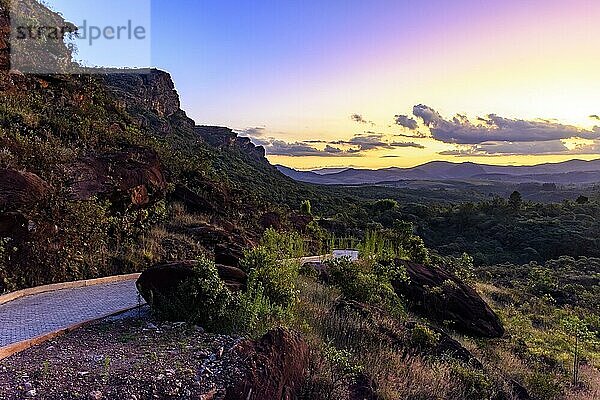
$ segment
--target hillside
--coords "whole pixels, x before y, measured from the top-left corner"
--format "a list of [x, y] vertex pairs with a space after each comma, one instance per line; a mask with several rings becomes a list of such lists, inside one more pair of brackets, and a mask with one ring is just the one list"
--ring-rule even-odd
[[[264, 150], [226, 128], [198, 126], [181, 109], [174, 83], [168, 73], [154, 69], [148, 72], [132, 70], [106, 74], [35, 76], [9, 72], [6, 61], [0, 77], [0, 232], [3, 239], [3, 261], [0, 265], [0, 291], [66, 280], [81, 279], [139, 270], [147, 264], [185, 255], [194, 257], [204, 252], [213, 253], [215, 245], [226, 243], [235, 247], [238, 255], [262, 233], [261, 216], [276, 211], [285, 225], [290, 214], [307, 198], [313, 199], [315, 207], [328, 206], [328, 197], [309, 186], [297, 183], [277, 171], [264, 157]], [[2, 43], [8, 42], [7, 9], [0, 8]], [[9, 48], [0, 46], [1, 58], [5, 60]], [[147, 249], [155, 239], [154, 251]], [[71, 56], [65, 51], [63, 59]]]
[[[600, 388], [599, 299], [600, 249], [600, 201], [587, 193], [535, 183], [521, 186], [521, 180], [565, 174], [571, 179], [588, 179], [600, 170], [600, 162], [579, 162], [521, 168], [435, 162], [411, 169], [321, 171], [305, 173], [270, 165], [263, 149], [226, 127], [206, 126], [187, 117], [170, 74], [159, 69], [110, 71], [64, 75], [33, 75], [10, 71], [7, 0], [0, 2], [0, 294], [45, 284], [140, 272], [129, 294], [148, 304], [124, 315], [109, 318], [0, 360], [0, 399], [119, 399], [290, 400], [428, 400], [585, 400], [597, 398]], [[541, 205], [529, 200], [545, 191], [551, 201], [567, 192], [576, 199]], [[52, 53], [60, 64], [72, 62], [69, 50], [61, 46]], [[333, 257], [333, 249], [358, 249], [357, 259]], [[500, 185], [489, 178], [506, 175], [517, 181]], [[342, 186], [327, 186], [297, 181], [304, 177]], [[29, 297], [25, 300], [55, 308], [42, 297]], [[524, 192], [503, 197], [510, 184]], [[36, 315], [36, 323], [46, 326], [47, 315]], [[70, 314], [68, 303], [55, 314]], [[50, 12], [40, 5], [32, 14]], [[63, 23], [59, 14], [49, 14]]]

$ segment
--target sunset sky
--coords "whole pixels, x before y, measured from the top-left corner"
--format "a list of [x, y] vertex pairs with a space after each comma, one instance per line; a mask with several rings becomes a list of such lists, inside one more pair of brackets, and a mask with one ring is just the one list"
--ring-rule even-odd
[[265, 145], [271, 161], [298, 168], [341, 166], [371, 167], [410, 166], [436, 159], [504, 164], [529, 164], [578, 158], [600, 158], [600, 78], [600, 0], [457, 0], [403, 1], [381, 0], [227, 1], [172, 0], [152, 2], [152, 65], [172, 72], [186, 112], [200, 124], [229, 126]]

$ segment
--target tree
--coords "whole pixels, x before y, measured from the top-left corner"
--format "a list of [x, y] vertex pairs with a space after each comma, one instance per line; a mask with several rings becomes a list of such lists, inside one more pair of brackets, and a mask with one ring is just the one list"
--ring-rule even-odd
[[312, 215], [312, 207], [310, 201], [311, 200], [306, 200], [302, 202], [301, 207], [301, 212], [304, 214], [308, 215]]
[[517, 191], [515, 191], [510, 195], [509, 200], [509, 206], [515, 210], [519, 210], [521, 207], [523, 202], [521, 193]]
[[383, 212], [393, 210], [398, 208], [398, 202], [392, 199], [383, 199], [375, 202], [372, 207], [375, 211], [379, 212]]
[[574, 341], [573, 346], [573, 354], [574, 358], [573, 363], [573, 384], [578, 386], [579, 380], [580, 360], [580, 356], [582, 344], [594, 341], [597, 334], [596, 332], [590, 330], [585, 322], [577, 316], [573, 315], [564, 319], [562, 322], [563, 327], [568, 335], [572, 337]]
[[581, 195], [577, 198], [576, 202], [579, 204], [587, 204], [589, 202], [589, 198], [583, 195]]

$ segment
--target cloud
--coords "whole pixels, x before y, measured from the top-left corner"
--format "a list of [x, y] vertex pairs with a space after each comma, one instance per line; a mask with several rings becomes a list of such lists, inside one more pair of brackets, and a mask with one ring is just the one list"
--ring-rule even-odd
[[553, 140], [551, 141], [527, 142], [517, 142], [497, 141], [485, 142], [474, 145], [462, 145], [455, 149], [444, 151], [439, 153], [440, 155], [463, 156], [489, 156], [522, 155], [563, 155], [594, 154], [600, 152], [600, 140], [595, 140], [588, 143], [581, 143], [570, 149], [562, 140]]
[[595, 114], [594, 115], [590, 115], [589, 117], [590, 119], [599, 120], [600, 122], [600, 116], [599, 116]]
[[282, 140], [271, 138], [256, 140], [254, 140], [254, 143], [264, 147], [268, 155], [298, 156], [321, 156], [323, 152], [307, 144], [300, 142], [289, 143]]
[[597, 127], [591, 130], [585, 130], [570, 125], [566, 125], [550, 120], [526, 120], [505, 118], [492, 113], [486, 117], [478, 117], [475, 124], [465, 116], [459, 114], [450, 120], [444, 118], [432, 108], [423, 104], [413, 107], [413, 114], [422, 120], [425, 125], [429, 128], [434, 139], [447, 143], [476, 145], [486, 142], [532, 142], [553, 141], [575, 137], [586, 139], [595, 139], [600, 138], [600, 128]]
[[267, 132], [265, 127], [250, 127], [240, 130], [235, 130], [235, 132], [242, 136], [253, 137], [260, 137], [264, 136]]
[[394, 136], [408, 138], [417, 138], [421, 139], [429, 137], [427, 135], [421, 132], [415, 132], [411, 134], [396, 134], [392, 136]]
[[317, 157], [341, 157], [360, 156], [360, 151], [353, 149], [345, 150], [332, 146], [329, 144], [322, 150], [316, 148], [307, 142], [287, 142], [283, 140], [272, 138], [253, 138], [253, 144], [264, 147], [267, 155], [272, 155], [298, 157], [316, 156]]
[[395, 123], [400, 126], [404, 127], [410, 130], [415, 130], [418, 128], [418, 124], [416, 120], [407, 116], [408, 115], [396, 115], [395, 118]]
[[402, 147], [409, 147], [421, 149], [425, 149], [425, 146], [412, 142], [393, 142], [391, 143], [384, 140], [384, 135], [379, 133], [368, 133], [355, 136], [349, 140], [343, 140], [330, 143], [336, 145], [344, 145], [356, 147], [355, 152], [362, 151], [366, 151], [380, 149], [390, 149]]
[[364, 135], [357, 135], [348, 141], [347, 140], [346, 144], [358, 146], [362, 150], [373, 150], [373, 149], [389, 147], [389, 144], [382, 141], [384, 135], [380, 134], [368, 134]]
[[344, 152], [345, 151], [339, 148], [328, 145], [325, 146], [324, 151], [327, 153], [336, 154], [340, 154]]
[[350, 116], [351, 120], [352, 120], [355, 122], [363, 124], [370, 124], [371, 126], [375, 126], [375, 124], [373, 121], [369, 121], [364, 118], [363, 117], [361, 114], [355, 113]]
[[486, 142], [476, 145], [476, 151], [480, 153], [491, 154], [531, 155], [552, 154], [558, 154], [566, 152], [569, 150], [563, 142], [559, 140], [553, 140], [555, 141], [532, 142], [508, 142], [504, 141], [500, 142]]
[[414, 142], [394, 142], [389, 144], [391, 145], [389, 146], [395, 147], [399, 147], [403, 148], [410, 147], [420, 149], [425, 149], [425, 146]]
[[425, 124], [425, 125], [429, 126], [433, 123], [437, 121], [444, 120], [439, 113], [430, 107], [425, 105], [420, 104], [413, 107], [413, 114], [417, 117], [421, 118]]

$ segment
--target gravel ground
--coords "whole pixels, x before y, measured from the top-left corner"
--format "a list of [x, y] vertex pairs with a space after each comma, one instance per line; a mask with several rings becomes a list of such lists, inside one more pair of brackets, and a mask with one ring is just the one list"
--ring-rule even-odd
[[104, 399], [127, 400], [158, 399], [222, 399], [225, 390], [241, 373], [235, 366], [240, 364], [231, 350], [240, 342], [241, 338], [204, 333], [202, 328], [173, 323], [162, 323], [155, 320], [149, 315], [149, 310], [145, 307], [81, 329], [23, 352], [0, 362], [0, 400], [17, 399]]

